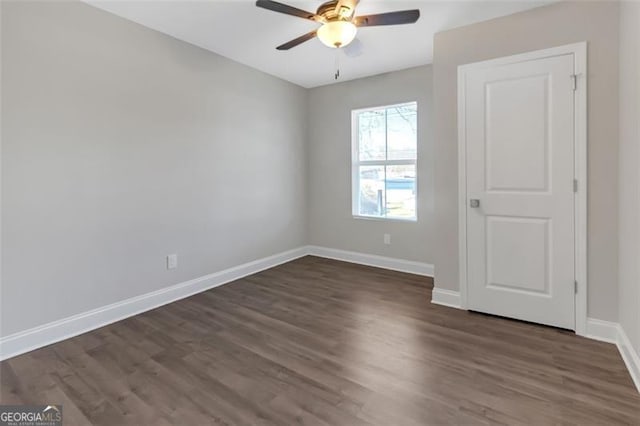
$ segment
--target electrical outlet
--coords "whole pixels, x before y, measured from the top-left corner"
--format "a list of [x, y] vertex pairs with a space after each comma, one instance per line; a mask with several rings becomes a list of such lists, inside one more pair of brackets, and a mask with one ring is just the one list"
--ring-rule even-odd
[[386, 245], [390, 245], [391, 243], [391, 235], [389, 234], [384, 234], [384, 244]]
[[178, 264], [178, 259], [177, 254], [171, 254], [166, 256], [166, 265], [168, 270], [175, 269], [177, 268]]

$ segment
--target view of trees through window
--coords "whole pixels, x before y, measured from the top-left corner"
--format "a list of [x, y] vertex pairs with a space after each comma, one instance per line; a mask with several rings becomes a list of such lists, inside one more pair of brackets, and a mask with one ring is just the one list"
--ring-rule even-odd
[[416, 171], [417, 149], [417, 104], [413, 102], [404, 104], [357, 111], [353, 112], [354, 136], [353, 180], [354, 196], [353, 215], [360, 216], [405, 219], [416, 219]]

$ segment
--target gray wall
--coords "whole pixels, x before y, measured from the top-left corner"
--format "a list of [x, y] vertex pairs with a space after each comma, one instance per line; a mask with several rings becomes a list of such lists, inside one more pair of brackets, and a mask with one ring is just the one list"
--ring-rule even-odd
[[[434, 200], [433, 195], [433, 142], [432, 131], [433, 115], [431, 66], [423, 66], [410, 69], [317, 88], [310, 90], [308, 112], [309, 119], [308, 130], [309, 173], [308, 177], [309, 211], [309, 236], [310, 244], [429, 263], [433, 261]], [[352, 218], [351, 177], [351, 109], [379, 106], [417, 100], [418, 107], [418, 189], [417, 222], [408, 222], [368, 219], [356, 219]], [[383, 245], [383, 233], [391, 233], [391, 245]]]
[[[2, 2], [2, 276], [1, 335], [6, 335], [305, 244], [306, 240], [305, 150], [306, 90], [81, 3], [75, 2]], [[165, 256], [171, 252], [179, 254], [179, 269], [166, 271]]]
[[620, 217], [619, 221], [620, 237], [619, 254], [620, 258], [619, 287], [619, 321], [639, 355], [640, 353], [640, 171], [640, 2], [621, 2], [620, 13], [620, 168], [619, 173]]
[[434, 88], [435, 122], [435, 163], [436, 243], [437, 249], [434, 253], [436, 287], [458, 290], [458, 227], [457, 112], [457, 65], [583, 41], [588, 41], [588, 117], [589, 157], [588, 246], [589, 300], [588, 315], [598, 319], [616, 321], [618, 297], [617, 280], [618, 272], [618, 181], [617, 177], [618, 159], [618, 2], [595, 1], [591, 2], [564, 2], [436, 34], [434, 44]]

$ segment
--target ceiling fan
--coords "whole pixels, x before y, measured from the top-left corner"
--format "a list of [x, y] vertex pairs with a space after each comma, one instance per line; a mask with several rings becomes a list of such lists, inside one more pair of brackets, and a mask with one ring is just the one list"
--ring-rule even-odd
[[315, 13], [308, 12], [279, 2], [268, 0], [256, 0], [256, 6], [273, 11], [290, 15], [318, 22], [322, 25], [317, 29], [281, 45], [275, 49], [280, 50], [288, 50], [317, 36], [324, 45], [333, 48], [341, 48], [346, 46], [354, 40], [358, 27], [393, 25], [416, 23], [420, 16], [420, 11], [417, 9], [362, 16], [355, 16], [355, 8], [360, 0], [331, 0], [320, 5]]

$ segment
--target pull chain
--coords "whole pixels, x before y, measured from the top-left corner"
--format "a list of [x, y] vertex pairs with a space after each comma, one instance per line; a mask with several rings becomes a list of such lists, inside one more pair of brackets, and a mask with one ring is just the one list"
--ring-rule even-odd
[[340, 55], [339, 48], [336, 48], [335, 51], [335, 70], [334, 79], [337, 80], [340, 76], [340, 71], [339, 66], [340, 68], [340, 62], [339, 64]]

